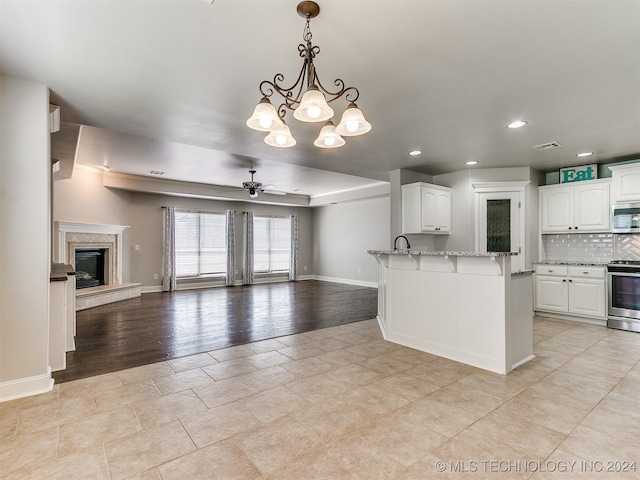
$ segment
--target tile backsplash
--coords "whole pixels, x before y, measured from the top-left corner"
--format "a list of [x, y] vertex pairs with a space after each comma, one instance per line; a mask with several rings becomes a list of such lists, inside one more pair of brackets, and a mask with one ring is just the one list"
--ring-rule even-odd
[[542, 235], [541, 254], [541, 261], [566, 261], [596, 263], [607, 263], [615, 259], [640, 260], [640, 235], [634, 234], [584, 234], [570, 234]]
[[[412, 250], [433, 251], [435, 250], [434, 243], [434, 235], [414, 234], [404, 234], [409, 240]], [[400, 239], [398, 245], [400, 247], [405, 247], [404, 240]]]

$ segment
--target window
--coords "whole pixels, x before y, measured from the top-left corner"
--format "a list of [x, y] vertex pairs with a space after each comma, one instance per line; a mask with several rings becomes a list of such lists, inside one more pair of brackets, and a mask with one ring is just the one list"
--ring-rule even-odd
[[289, 217], [266, 217], [254, 216], [254, 273], [280, 273], [289, 271], [291, 244], [291, 221]]
[[222, 213], [176, 211], [175, 230], [176, 277], [192, 277], [218, 275], [225, 275], [227, 263], [226, 240], [226, 215]]

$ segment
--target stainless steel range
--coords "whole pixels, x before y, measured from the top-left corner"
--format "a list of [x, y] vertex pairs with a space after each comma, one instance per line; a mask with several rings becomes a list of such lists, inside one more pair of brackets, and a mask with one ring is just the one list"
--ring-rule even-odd
[[640, 332], [640, 261], [624, 260], [616, 260], [607, 265], [608, 275], [608, 318], [607, 327], [612, 328], [636, 332]]

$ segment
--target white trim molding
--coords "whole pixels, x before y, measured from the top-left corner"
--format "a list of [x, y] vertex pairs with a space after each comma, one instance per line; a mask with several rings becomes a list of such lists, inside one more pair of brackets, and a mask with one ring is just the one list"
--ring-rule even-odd
[[54, 237], [54, 263], [74, 264], [75, 259], [71, 257], [70, 251], [75, 249], [70, 248], [69, 244], [74, 235], [82, 234], [89, 235], [105, 236], [104, 239], [96, 238], [88, 243], [97, 244], [102, 247], [102, 243], [109, 244], [113, 238], [114, 242], [115, 255], [111, 260], [112, 269], [109, 273], [109, 284], [118, 284], [122, 283], [122, 263], [123, 233], [128, 226], [121, 225], [98, 224], [66, 221], [55, 221], [54, 226], [56, 234]]
[[18, 379], [0, 383], [0, 402], [8, 401], [48, 392], [52, 390], [55, 382], [51, 376], [51, 367], [46, 374]]

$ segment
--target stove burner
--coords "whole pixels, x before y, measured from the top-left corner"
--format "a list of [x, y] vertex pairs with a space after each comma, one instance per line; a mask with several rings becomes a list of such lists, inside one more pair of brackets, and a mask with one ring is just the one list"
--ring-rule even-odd
[[609, 265], [623, 265], [636, 266], [640, 266], [640, 260], [614, 260], [609, 263]]

